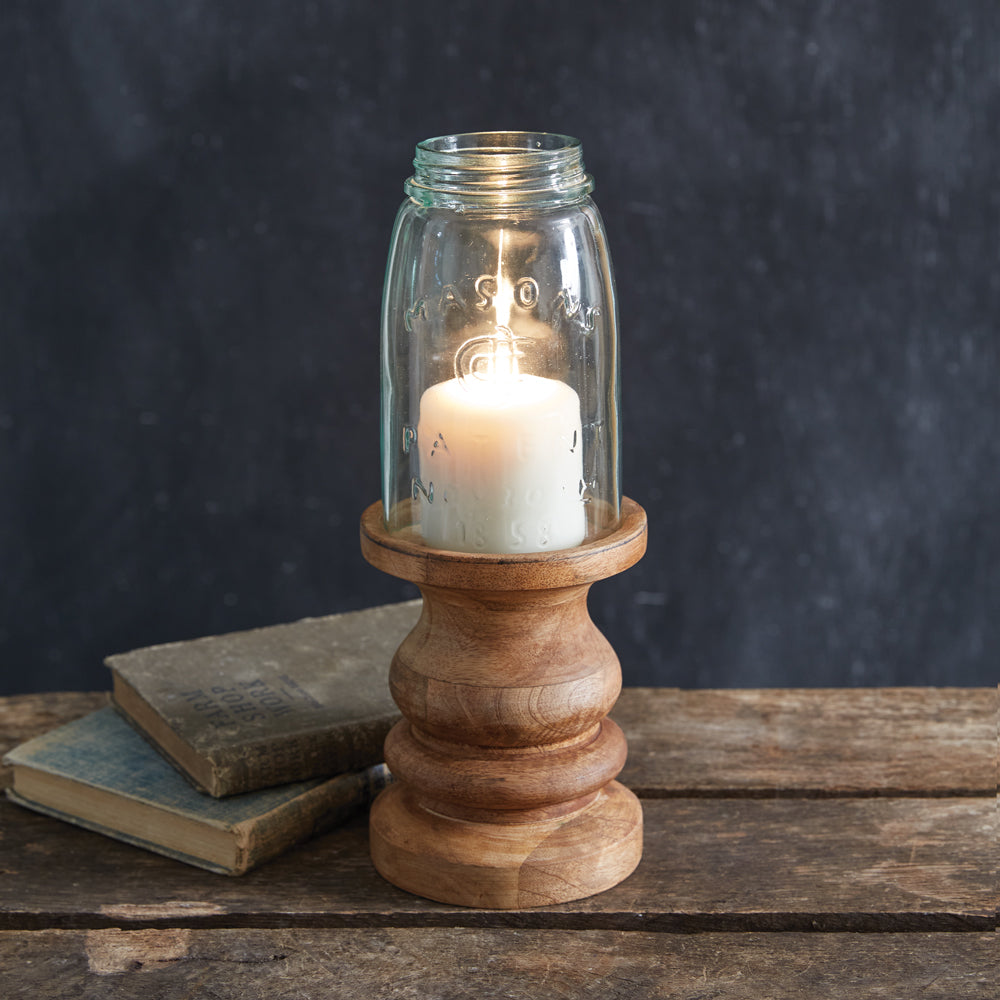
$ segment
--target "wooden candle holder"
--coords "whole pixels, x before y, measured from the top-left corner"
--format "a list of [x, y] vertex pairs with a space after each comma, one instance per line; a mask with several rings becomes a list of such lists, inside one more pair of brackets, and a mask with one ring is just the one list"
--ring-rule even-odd
[[619, 883], [637, 867], [642, 851], [642, 812], [638, 799], [614, 779], [625, 763], [627, 748], [621, 728], [605, 717], [621, 691], [620, 665], [613, 649], [589, 618], [585, 599], [592, 583], [626, 570], [643, 556], [646, 542], [646, 515], [639, 505], [625, 498], [618, 529], [597, 541], [554, 553], [489, 555], [439, 551], [385, 531], [381, 502], [371, 505], [361, 519], [362, 554], [374, 567], [417, 584], [425, 600], [421, 618], [395, 654], [390, 671], [390, 690], [404, 717], [386, 738], [386, 762], [397, 780], [374, 802], [370, 820], [371, 854], [377, 870], [396, 886], [437, 901], [487, 908], [509, 908], [558, 903], [589, 896]]

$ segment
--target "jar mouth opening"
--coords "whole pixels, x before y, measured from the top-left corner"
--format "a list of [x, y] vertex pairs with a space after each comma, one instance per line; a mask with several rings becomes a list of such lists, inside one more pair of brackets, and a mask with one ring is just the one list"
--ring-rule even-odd
[[523, 131], [491, 131], [452, 134], [427, 139], [417, 144], [418, 154], [456, 154], [471, 155], [479, 154], [488, 157], [500, 155], [515, 156], [521, 154], [532, 156], [542, 153], [569, 150], [580, 152], [581, 144], [576, 138], [558, 133]]
[[593, 181], [584, 169], [581, 143], [573, 137], [557, 133], [525, 131], [462, 132], [435, 137], [418, 143], [414, 160], [415, 173], [405, 184], [406, 193], [420, 203], [452, 206], [458, 208], [474, 205], [508, 206], [518, 202], [543, 203], [572, 201], [587, 196], [593, 188]]

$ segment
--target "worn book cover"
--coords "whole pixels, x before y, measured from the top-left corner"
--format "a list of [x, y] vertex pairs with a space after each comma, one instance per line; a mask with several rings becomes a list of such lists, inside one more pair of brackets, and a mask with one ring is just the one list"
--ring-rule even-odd
[[199, 792], [110, 706], [33, 739], [9, 752], [3, 761], [13, 767], [13, 784], [6, 794], [23, 806], [211, 871], [239, 875], [298, 842], [344, 821], [367, 804], [387, 782], [388, 774], [383, 764], [330, 779], [318, 779], [218, 800]]
[[388, 690], [388, 671], [393, 654], [418, 619], [422, 601], [417, 600], [252, 630], [145, 648], [107, 658], [113, 677], [113, 699], [119, 708], [196, 786], [214, 796], [225, 796], [296, 781], [354, 771], [382, 761], [384, 738], [400, 716]]

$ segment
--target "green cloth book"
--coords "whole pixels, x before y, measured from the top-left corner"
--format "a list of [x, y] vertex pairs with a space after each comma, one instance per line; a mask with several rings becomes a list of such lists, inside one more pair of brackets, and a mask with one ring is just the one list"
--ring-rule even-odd
[[394, 652], [418, 620], [422, 601], [415, 600], [291, 623], [149, 647], [109, 657], [115, 705], [199, 788], [216, 797], [237, 794], [297, 781], [358, 770], [382, 761], [385, 737], [400, 716], [389, 692], [388, 672]]
[[13, 786], [6, 791], [10, 799], [28, 808], [210, 871], [238, 876], [293, 845], [342, 822], [366, 806], [389, 779], [384, 764], [329, 779], [316, 779], [220, 800], [200, 793], [110, 706], [33, 739], [10, 751], [3, 760], [13, 768]]

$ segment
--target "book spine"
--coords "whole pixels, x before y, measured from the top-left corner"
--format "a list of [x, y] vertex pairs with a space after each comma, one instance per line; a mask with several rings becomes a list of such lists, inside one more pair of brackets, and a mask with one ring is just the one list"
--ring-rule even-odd
[[266, 814], [236, 825], [232, 830], [236, 841], [236, 863], [228, 874], [239, 875], [261, 864], [295, 844], [342, 824], [369, 805], [380, 791], [391, 781], [391, 775], [383, 763], [355, 773], [345, 774], [327, 781], [306, 793]]
[[211, 770], [206, 786], [210, 794], [217, 797], [243, 793], [273, 786], [360, 770], [382, 761], [385, 738], [399, 716], [379, 718], [331, 727], [325, 731], [297, 734], [283, 734], [279, 739], [258, 741], [235, 748], [222, 748], [213, 752], [210, 758]]

